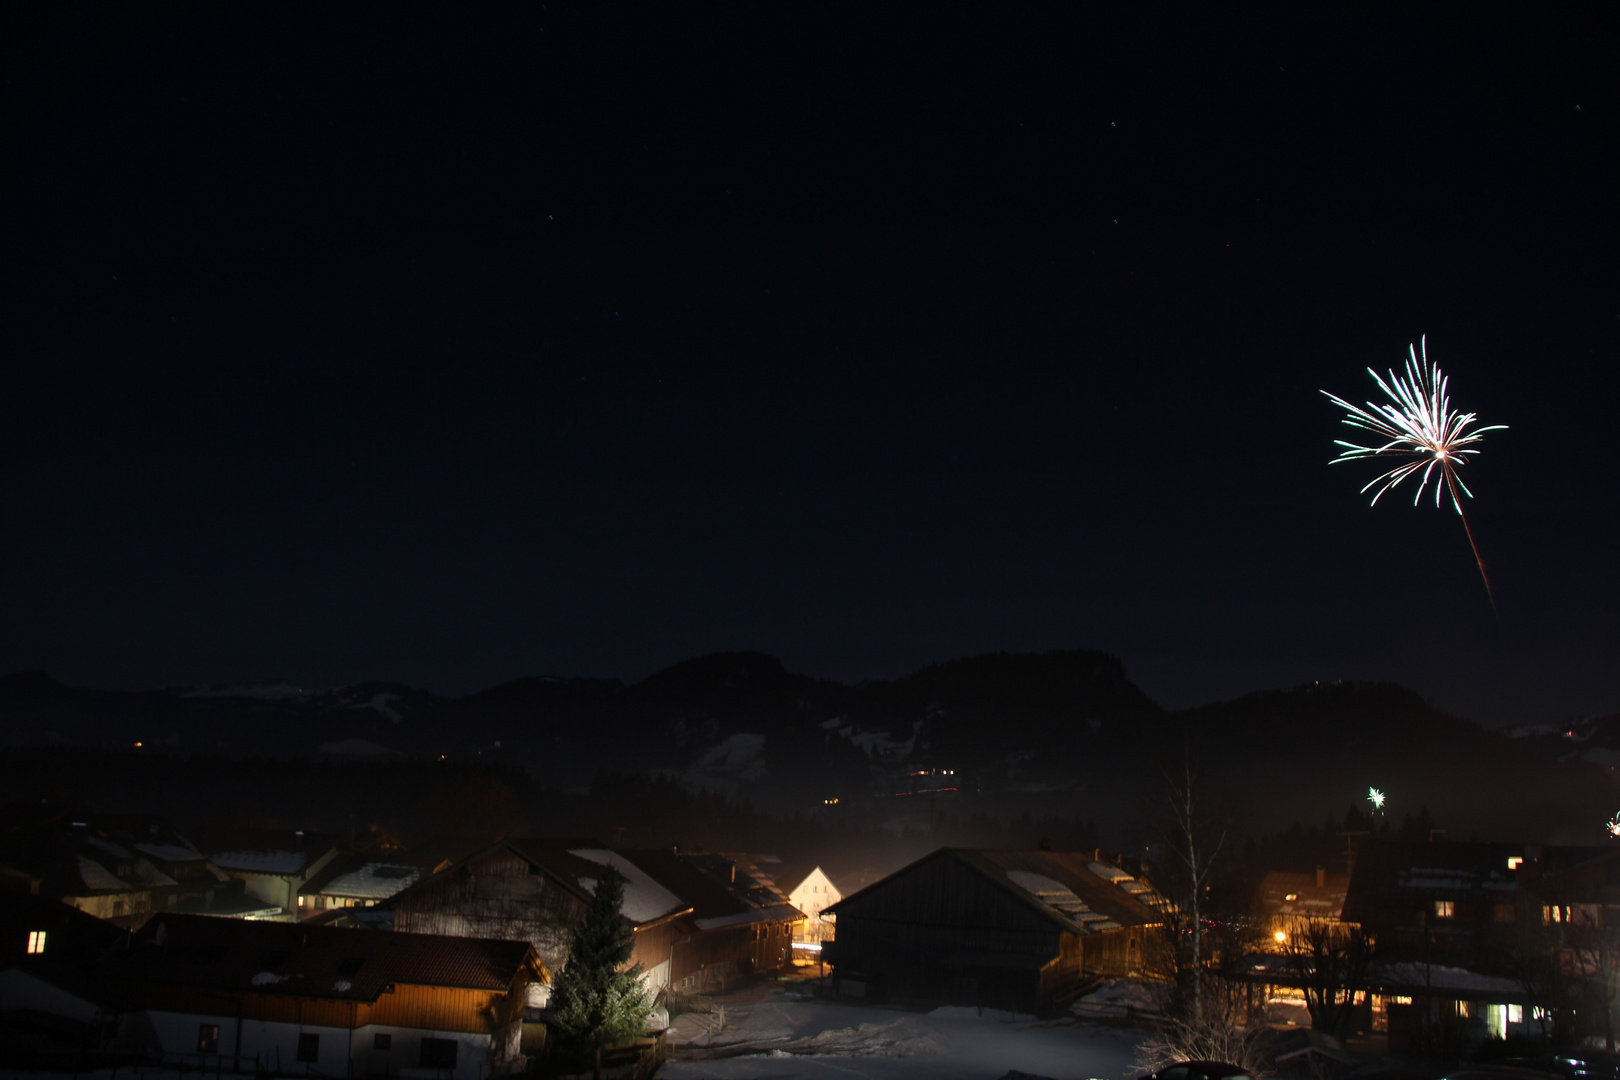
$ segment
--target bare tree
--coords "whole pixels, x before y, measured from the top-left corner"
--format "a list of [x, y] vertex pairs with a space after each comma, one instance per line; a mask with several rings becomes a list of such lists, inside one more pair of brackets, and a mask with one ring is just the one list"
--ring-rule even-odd
[[1266, 1026], [1255, 1021], [1249, 1001], [1249, 985], [1217, 973], [1206, 974], [1197, 1012], [1187, 1008], [1169, 1010], [1156, 1028], [1138, 1046], [1134, 1065], [1148, 1073], [1180, 1061], [1219, 1061], [1236, 1065], [1257, 1076], [1270, 1064], [1273, 1034]]
[[1284, 946], [1288, 967], [1303, 988], [1314, 1029], [1342, 1037], [1352, 1013], [1356, 992], [1366, 989], [1366, 977], [1372, 954], [1371, 942], [1359, 926], [1318, 919], [1298, 919], [1289, 927]]

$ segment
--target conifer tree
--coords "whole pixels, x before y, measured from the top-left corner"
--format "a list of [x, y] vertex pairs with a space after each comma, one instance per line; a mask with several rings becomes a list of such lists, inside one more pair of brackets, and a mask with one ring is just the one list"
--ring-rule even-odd
[[567, 963], [553, 988], [550, 1007], [552, 1022], [566, 1050], [592, 1057], [594, 1075], [600, 1076], [601, 1051], [642, 1036], [653, 1002], [640, 979], [641, 965], [620, 971], [633, 952], [633, 932], [620, 915], [625, 879], [615, 867], [605, 866], [596, 883], [593, 901], [581, 923], [573, 929]]

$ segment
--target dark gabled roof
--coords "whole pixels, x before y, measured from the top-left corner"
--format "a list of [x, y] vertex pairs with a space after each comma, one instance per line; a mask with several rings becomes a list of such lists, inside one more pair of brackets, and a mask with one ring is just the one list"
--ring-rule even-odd
[[110, 961], [109, 979], [129, 989], [145, 985], [205, 987], [227, 992], [254, 993], [353, 1001], [375, 1001], [391, 983], [505, 992], [526, 967], [544, 979], [544, 971], [530, 943], [216, 918], [162, 912], [136, 934], [130, 949], [115, 951]]
[[1268, 913], [1284, 917], [1337, 920], [1341, 917], [1350, 880], [1347, 874], [1323, 874], [1324, 884], [1318, 887], [1316, 873], [1273, 871], [1266, 874], [1260, 885], [1257, 898], [1261, 908]]
[[1432, 898], [1462, 899], [1472, 894], [1505, 894], [1515, 886], [1516, 874], [1508, 866], [1508, 858], [1524, 859], [1529, 849], [1524, 844], [1453, 842], [1407, 842], [1379, 840], [1358, 849], [1341, 917], [1350, 922], [1366, 922], [1373, 918], [1381, 900], [1399, 899], [1422, 903]]
[[640, 868], [656, 881], [691, 906], [693, 917], [697, 919], [721, 918], [746, 914], [751, 908], [738, 895], [704, 872], [685, 857], [668, 850], [654, 849], [639, 849], [620, 852], [623, 856]]
[[1170, 905], [1150, 887], [1117, 867], [1099, 861], [1094, 852], [1075, 852], [942, 848], [824, 909], [836, 915], [854, 902], [930, 860], [943, 857], [956, 860], [1003, 889], [1066, 933], [1087, 934], [1132, 927], [1162, 925]]
[[123, 940], [128, 931], [52, 898], [28, 894], [0, 893], [0, 934], [5, 935], [0, 947], [0, 966], [5, 966], [24, 958], [28, 932], [43, 931], [47, 933], [46, 957], [72, 959], [82, 963], [103, 953]]

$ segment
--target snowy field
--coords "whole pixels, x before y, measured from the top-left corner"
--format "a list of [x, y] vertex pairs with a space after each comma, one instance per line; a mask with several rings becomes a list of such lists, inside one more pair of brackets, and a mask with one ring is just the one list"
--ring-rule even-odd
[[1131, 1066], [1139, 1033], [1123, 1028], [1088, 1025], [1069, 1020], [1045, 1022], [964, 1008], [941, 1008], [928, 1015], [823, 1001], [801, 1000], [777, 993], [753, 1003], [728, 1004], [726, 1028], [713, 1035], [686, 1027], [693, 1040], [682, 1047], [680, 1036], [672, 1030], [672, 1059], [659, 1075], [675, 1080], [954, 1080], [995, 1080], [1011, 1070], [1062, 1080], [1131, 1080], [1141, 1072]]

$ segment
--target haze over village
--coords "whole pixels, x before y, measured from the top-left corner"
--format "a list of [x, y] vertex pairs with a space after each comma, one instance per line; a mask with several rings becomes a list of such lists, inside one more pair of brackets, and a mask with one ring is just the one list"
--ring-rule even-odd
[[1618, 395], [1615, 8], [1210, 11], [1132, 6], [588, 5], [568, 1], [505, 9], [102, 9], [16, 4], [0, 29], [12, 154], [0, 463], [0, 1080], [345, 1077], [565, 1080], [1620, 1080], [1620, 599], [1608, 403]]

